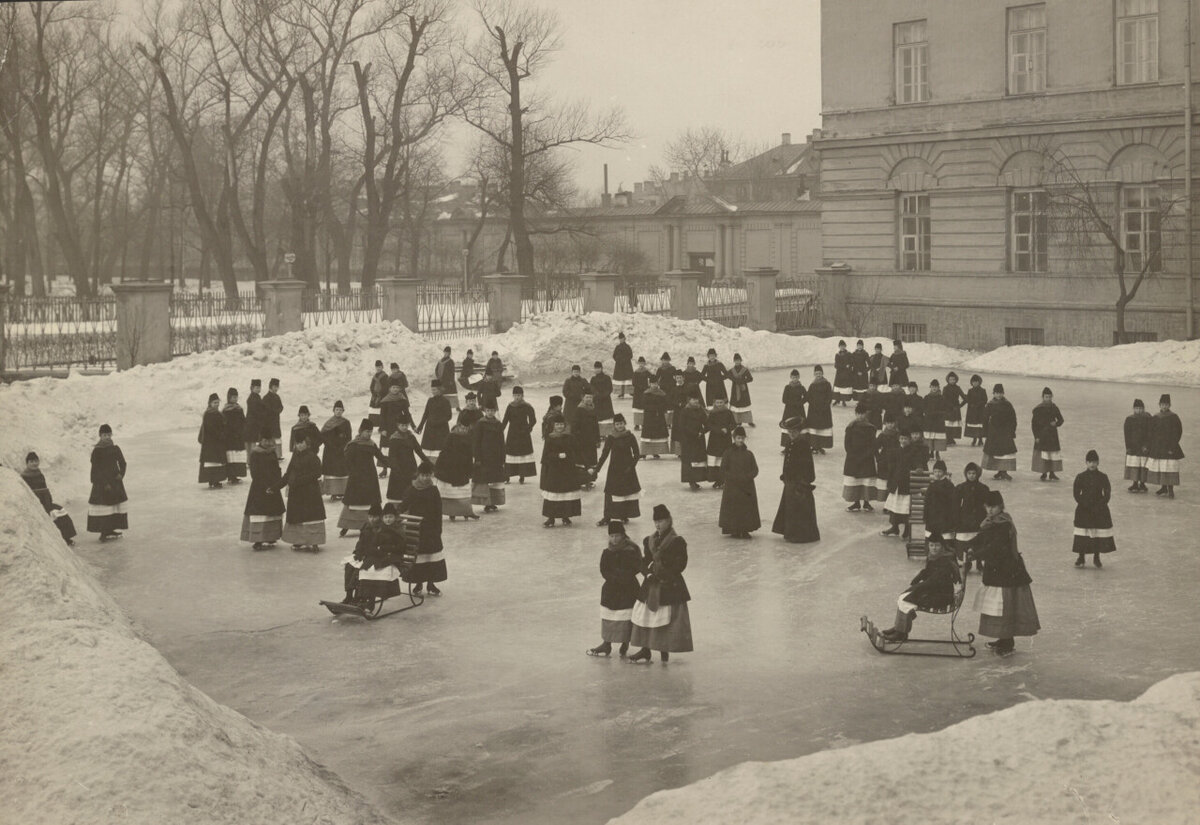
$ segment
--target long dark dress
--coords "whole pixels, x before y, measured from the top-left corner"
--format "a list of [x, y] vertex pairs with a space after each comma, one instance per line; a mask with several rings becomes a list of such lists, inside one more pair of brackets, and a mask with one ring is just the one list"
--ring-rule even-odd
[[236, 402], [227, 402], [221, 412], [225, 426], [225, 448], [226, 478], [231, 481], [235, 481], [245, 477], [247, 473], [247, 450], [244, 438], [245, 432], [245, 415], [241, 406]]
[[439, 383], [447, 403], [451, 408], [458, 409], [458, 403], [455, 362], [449, 356], [444, 356], [435, 364], [434, 377]]
[[284, 500], [281, 492], [282, 474], [278, 461], [273, 449], [256, 445], [250, 450], [248, 463], [251, 481], [246, 500], [240, 540], [249, 543], [273, 543], [282, 536], [282, 518], [285, 512]]
[[850, 352], [845, 349], [839, 349], [834, 358], [835, 375], [833, 385], [834, 398], [838, 401], [846, 401], [850, 399], [853, 391], [854, 377], [854, 363]]
[[962, 437], [963, 432], [962, 425], [962, 407], [966, 402], [966, 395], [958, 384], [948, 382], [942, 389], [945, 432], [948, 446]]
[[844, 448], [846, 455], [843, 467], [843, 481], [842, 496], [845, 501], [854, 502], [862, 501], [867, 502], [876, 499], [876, 472], [875, 453], [876, 435], [875, 428], [866, 420], [860, 421], [856, 419], [846, 427], [844, 437]]
[[637, 576], [642, 570], [641, 554], [637, 545], [625, 536], [617, 547], [606, 546], [602, 553], [599, 566], [604, 582], [601, 592], [601, 639], [608, 643], [628, 644], [631, 637], [632, 627], [632, 614], [640, 589]]
[[581, 497], [578, 473], [575, 463], [575, 449], [570, 435], [566, 433], [552, 433], [544, 439], [541, 464], [540, 488], [543, 501], [541, 514], [548, 518], [569, 518], [581, 515]]
[[472, 477], [472, 503], [484, 506], [499, 506], [506, 503], [504, 484], [508, 478], [505, 468], [505, 444], [504, 425], [499, 419], [485, 417], [471, 427], [470, 432], [473, 464]]
[[39, 470], [33, 470], [26, 468], [21, 471], [21, 476], [29, 486], [58, 529], [63, 540], [69, 543], [77, 534], [73, 521], [67, 512], [59, 504], [54, 503], [43, 473]]
[[1150, 448], [1147, 466], [1147, 479], [1149, 483], [1167, 486], [1177, 486], [1180, 482], [1180, 461], [1185, 457], [1180, 445], [1182, 434], [1182, 423], [1178, 415], [1170, 411], [1159, 413], [1153, 416], [1150, 432]]
[[367, 521], [367, 514], [371, 504], [382, 504], [378, 478], [375, 471], [376, 461], [386, 462], [386, 458], [368, 434], [360, 434], [345, 447], [345, 453], [348, 470], [348, 479], [338, 526], [341, 530], [360, 529]]
[[728, 373], [723, 363], [718, 360], [709, 360], [700, 372], [704, 383], [705, 404], [711, 409], [716, 399], [728, 399], [725, 383]]
[[811, 444], [806, 436], [802, 435], [790, 440], [785, 449], [781, 480], [784, 484], [779, 506], [772, 528], [773, 533], [782, 534], [788, 543], [806, 543], [820, 540], [813, 493], [815, 476]]
[[908, 356], [906, 352], [902, 350], [898, 350], [893, 352], [889, 359], [889, 367], [890, 371], [889, 384], [905, 386], [909, 381], [907, 371], [910, 365]]
[[1079, 554], [1109, 553], [1116, 550], [1113, 534], [1113, 523], [1109, 506], [1111, 487], [1107, 474], [1089, 468], [1075, 477], [1073, 488], [1074, 499], [1077, 505], [1075, 509], [1072, 552]]
[[320, 435], [320, 442], [322, 446], [322, 491], [324, 495], [339, 496], [344, 495], [349, 473], [345, 455], [345, 447], [354, 438], [350, 421], [341, 416], [333, 416], [324, 423]]
[[[277, 392], [269, 391], [262, 398], [262, 413], [261, 434], [273, 438], [278, 445], [281, 438], [281, 430], [280, 417], [283, 411], [283, 404]], [[278, 446], [276, 450], [278, 456], [282, 450]]]
[[657, 455], [669, 451], [669, 434], [666, 418], [668, 411], [668, 397], [664, 391], [655, 385], [651, 385], [643, 396], [644, 414], [644, 421], [641, 432], [640, 448], [643, 455]]
[[606, 437], [596, 468], [597, 475], [606, 462], [610, 462], [604, 488], [605, 497], [604, 516], [605, 520], [620, 519], [624, 520], [640, 517], [640, 497], [641, 487], [636, 467], [640, 456], [640, 452], [637, 439], [629, 430]]
[[973, 481], [967, 480], [957, 485], [955, 489], [956, 513], [955, 520], [954, 537], [957, 542], [968, 542], [976, 536], [986, 515], [985, 501], [990, 489], [978, 480]]
[[508, 478], [516, 475], [523, 479], [537, 476], [536, 461], [531, 434], [538, 419], [531, 404], [523, 400], [510, 402], [505, 411], [502, 424], [506, 429], [505, 444], [505, 473]]
[[720, 469], [723, 457], [732, 444], [732, 433], [737, 424], [736, 419], [732, 411], [726, 407], [721, 409], [716, 409], [709, 413], [707, 424], [708, 433], [706, 449], [707, 471], [706, 476], [707, 480], [719, 483], [723, 481]]
[[446, 443], [435, 464], [435, 478], [437, 487], [443, 503], [442, 508], [445, 515], [451, 517], [475, 517], [471, 494], [471, 475], [473, 468], [473, 461], [470, 435], [468, 431], [456, 426], [447, 438]]
[[986, 391], [980, 386], [972, 386], [967, 390], [965, 398], [967, 407], [964, 424], [964, 435], [973, 438], [984, 438], [985, 410], [988, 400]]
[[247, 397], [246, 412], [244, 431], [245, 448], [248, 453], [258, 442], [262, 438], [263, 402], [261, 395], [252, 391]]
[[679, 371], [669, 363], [665, 366], [661, 366], [654, 371], [654, 380], [667, 397], [666, 408], [668, 412], [673, 411], [680, 402], [678, 401], [679, 395], [677, 378]]
[[1031, 427], [1034, 438], [1031, 468], [1033, 472], [1046, 473], [1061, 471], [1063, 468], [1059, 430], [1064, 421], [1058, 407], [1052, 402], [1043, 401], [1033, 408], [1031, 419]]
[[288, 488], [286, 517], [282, 536], [283, 540], [294, 545], [318, 546], [325, 543], [325, 521], [326, 515], [320, 489], [321, 463], [315, 452], [311, 450], [304, 450], [293, 454], [281, 483]]
[[431, 482], [422, 483], [422, 479], [417, 479], [406, 492], [401, 511], [421, 518], [420, 523], [416, 562], [403, 576], [405, 581], [413, 583], [441, 582], [447, 580], [447, 574], [442, 537], [442, 500], [435, 485]]
[[726, 535], [741, 535], [757, 531], [761, 526], [755, 479], [759, 472], [754, 454], [744, 445], [733, 444], [727, 449], [721, 458], [720, 471], [724, 481], [718, 521], [722, 533]]
[[120, 449], [110, 440], [102, 439], [94, 446], [91, 456], [91, 489], [88, 502], [87, 532], [107, 534], [117, 530], [128, 530], [128, 518], [126, 508], [127, 497], [123, 482], [128, 466]]
[[452, 417], [452, 405], [445, 395], [434, 395], [427, 399], [423, 415], [416, 429], [422, 434], [421, 446], [430, 460], [435, 460], [442, 449], [449, 434], [449, 423]]
[[892, 467], [900, 451], [899, 436], [897, 429], [886, 427], [876, 434], [875, 449], [876, 475], [876, 500], [886, 502], [891, 472]]
[[1017, 422], [1015, 412], [1010, 402], [1004, 398], [989, 400], [984, 409], [984, 419], [985, 441], [983, 447], [983, 469], [1001, 471], [1016, 470], [1016, 450], [1015, 437]]
[[428, 458], [421, 449], [415, 435], [410, 430], [397, 429], [387, 439], [389, 471], [387, 490], [387, 499], [390, 503], [403, 501], [414, 478], [420, 461], [428, 461]]
[[856, 348], [851, 354], [853, 396], [858, 399], [866, 391], [869, 385], [869, 374], [870, 370], [869, 355], [865, 349]]
[[563, 414], [567, 424], [568, 432], [574, 432], [576, 418], [575, 413], [584, 395], [591, 392], [591, 385], [581, 376], [572, 374], [564, 382], [562, 389], [562, 395], [564, 400], [563, 409]]
[[825, 378], [820, 377], [815, 379], [809, 387], [806, 394], [807, 406], [807, 417], [803, 432], [808, 436], [813, 447], [824, 449], [833, 448], [834, 442], [831, 406], [833, 399], [833, 389]]
[[1125, 460], [1125, 480], [1144, 483], [1148, 475], [1151, 429], [1153, 425], [1153, 417], [1145, 411], [1139, 411], [1127, 417], [1124, 422]]
[[302, 422], [298, 422], [291, 427], [289, 439], [289, 452], [294, 452], [296, 448], [296, 443], [303, 438], [308, 440], [309, 447], [315, 454], [321, 443], [321, 434], [319, 428], [311, 421]]
[[807, 399], [807, 391], [803, 384], [797, 379], [786, 384], [783, 389], [781, 398], [784, 408], [780, 420], [780, 427], [784, 430], [780, 435], [780, 446], [786, 448], [790, 440], [784, 424], [791, 418], [798, 416], [803, 417], [805, 413], [805, 403]]
[[590, 382], [596, 416], [602, 427], [606, 429], [601, 435], [607, 435], [611, 430], [611, 423], [614, 413], [612, 395], [614, 382], [606, 373], [600, 373], [592, 376]]
[[980, 613], [979, 634], [995, 638], [1009, 639], [1015, 636], [1033, 636], [1040, 630], [1040, 622], [1030, 587], [1031, 580], [1019, 551], [1015, 525], [1006, 511], [984, 519], [978, 535], [969, 545], [973, 555], [982, 563], [982, 586], [975, 596], [974, 608]]
[[601, 439], [601, 432], [595, 409], [586, 405], [582, 405], [576, 409], [576, 423], [571, 432], [575, 447], [575, 460], [578, 467], [585, 471], [591, 471], [596, 465], [596, 458]]
[[674, 439], [680, 446], [680, 482], [697, 483], [707, 480], [707, 458], [704, 436], [708, 428], [707, 414], [703, 407], [690, 405], [679, 410], [679, 423], [678, 432], [674, 433]]
[[933, 390], [922, 399], [922, 430], [927, 447], [932, 452], [942, 452], [946, 446], [946, 419], [945, 400], [940, 390]]
[[617, 344], [612, 354], [614, 362], [612, 378], [615, 385], [622, 395], [634, 376], [633, 361], [633, 350], [626, 342], [622, 341]]
[[939, 480], [931, 482], [925, 491], [924, 500], [924, 522], [925, 536], [928, 537], [933, 534], [940, 534], [944, 540], [953, 536], [957, 517], [957, 497], [955, 485], [948, 478], [944, 477]]
[[633, 611], [631, 645], [671, 653], [692, 651], [693, 646], [688, 604], [690, 594], [682, 574], [688, 564], [687, 543], [669, 528], [664, 534], [654, 533], [643, 540], [643, 569], [646, 573]]
[[887, 356], [881, 352], [871, 353], [868, 359], [869, 372], [868, 373], [868, 384], [873, 385], [888, 386], [888, 378], [887, 374], [889, 362]]
[[226, 459], [226, 438], [224, 418], [219, 411], [210, 408], [205, 410], [197, 439], [201, 447], [199, 461], [198, 483], [214, 484], [223, 481], [227, 476]]
[[631, 378], [632, 390], [631, 406], [634, 411], [634, 426], [639, 428], [642, 424], [643, 398], [653, 376], [649, 369], [643, 366], [634, 371]]
[[753, 381], [753, 375], [748, 368], [740, 364], [736, 364], [728, 373], [730, 381], [730, 407], [733, 412], [738, 423], [753, 424], [753, 419], [751, 395], [747, 385]]

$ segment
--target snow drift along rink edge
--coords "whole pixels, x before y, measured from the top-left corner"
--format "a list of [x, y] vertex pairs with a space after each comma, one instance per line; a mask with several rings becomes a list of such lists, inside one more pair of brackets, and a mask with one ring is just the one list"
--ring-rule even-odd
[[0, 626], [0, 793], [6, 812], [0, 819], [23, 825], [142, 823], [146, 825], [294, 823], [390, 823], [332, 773], [309, 759], [293, 739], [268, 731], [192, 687], [151, 646], [137, 638], [120, 609], [64, 543], [25, 483], [13, 472], [0, 469], [0, 499], [6, 503], [0, 538], [0, 586], [7, 596], [4, 622]]
[[[285, 428], [295, 421], [298, 405], [308, 404], [318, 425], [326, 419], [334, 401], [342, 398], [352, 424], [367, 414], [367, 390], [375, 359], [398, 363], [407, 374], [416, 415], [422, 410], [433, 368], [445, 342], [431, 341], [395, 322], [324, 326], [106, 375], [22, 381], [0, 389], [0, 415], [7, 424], [0, 435], [0, 461], [22, 467], [24, 453], [33, 448], [42, 457], [53, 491], [71, 484], [65, 493], [80, 494], [78, 482], [100, 422], [113, 424], [117, 443], [147, 431], [197, 427], [209, 393], [237, 387], [244, 407], [251, 378], [281, 378]], [[477, 363], [483, 364], [492, 350], [497, 350], [512, 373], [525, 383], [559, 385], [575, 363], [589, 376], [593, 360], [602, 359], [610, 372], [617, 333], [624, 330], [635, 354], [654, 365], [665, 350], [680, 369], [691, 354], [702, 364], [711, 345], [728, 367], [737, 351], [751, 369], [799, 367], [807, 383], [813, 364], [823, 364], [830, 379], [837, 337], [794, 336], [726, 327], [711, 321], [683, 321], [660, 315], [549, 312], [533, 317], [502, 334], [468, 337], [448, 342], [459, 365], [468, 347], [473, 348]], [[927, 343], [906, 344], [913, 366], [957, 369], [964, 387], [971, 372], [996, 373], [1200, 386], [1200, 341], [1166, 342], [1104, 348], [1012, 346], [980, 354]], [[869, 337], [868, 350], [878, 341], [890, 353], [891, 341]], [[844, 337], [853, 348], [855, 337]]]
[[849, 825], [901, 822], [941, 825], [965, 823], [1008, 823], [1012, 825], [1114, 823], [1150, 825], [1183, 825], [1200, 821], [1200, 672], [1170, 676], [1131, 702], [1067, 700], [1038, 700], [964, 721], [940, 731], [863, 744], [772, 763], [744, 763], [682, 788], [655, 793], [609, 824], [770, 825], [801, 823]]

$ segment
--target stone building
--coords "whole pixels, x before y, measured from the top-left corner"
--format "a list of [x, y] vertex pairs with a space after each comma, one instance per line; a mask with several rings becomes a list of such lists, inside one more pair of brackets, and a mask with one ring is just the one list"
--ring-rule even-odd
[[[1142, 340], [1188, 337], [1189, 263], [1185, 180], [1190, 159], [1185, 150], [1185, 0], [1055, 0], [1026, 4], [997, 0], [822, 0], [823, 129], [816, 143], [820, 158], [823, 260], [834, 318], [868, 332], [977, 348], [1019, 343], [1106, 345], [1114, 341], [1118, 255], [1130, 285], [1138, 273], [1147, 275], [1125, 316], [1126, 329]], [[1085, 195], [1094, 207], [1093, 220], [1083, 220], [1070, 198]], [[1099, 222], [1111, 227], [1116, 246], [1104, 238]]]

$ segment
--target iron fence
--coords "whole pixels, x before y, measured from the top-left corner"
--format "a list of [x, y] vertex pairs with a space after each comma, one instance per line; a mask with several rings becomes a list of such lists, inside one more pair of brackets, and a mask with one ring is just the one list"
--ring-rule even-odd
[[721, 283], [710, 286], [699, 286], [698, 303], [698, 316], [704, 320], [711, 320], [726, 326], [733, 327], [745, 326], [747, 322], [746, 291], [744, 286]]
[[382, 322], [381, 290], [377, 285], [366, 288], [352, 288], [346, 293], [322, 290], [305, 290], [302, 299], [302, 312], [305, 327], [351, 322]]
[[618, 288], [613, 309], [617, 312], [640, 312], [650, 314], [669, 314], [671, 310], [670, 291], [655, 280], [644, 280], [626, 279]]
[[559, 311], [577, 313], [583, 313], [583, 301], [581, 285], [577, 279], [552, 279], [542, 284], [526, 285], [522, 287], [521, 314], [522, 321], [545, 311]]
[[776, 330], [787, 331], [816, 328], [822, 325], [820, 296], [817, 279], [781, 279], [776, 282], [775, 298], [776, 318]]
[[116, 364], [116, 301], [113, 295], [86, 298], [66, 297], [19, 298], [6, 303], [3, 330], [3, 357], [0, 369], [11, 372], [30, 369], [80, 366], [106, 368]]
[[460, 335], [485, 334], [489, 331], [490, 316], [488, 298], [484, 288], [474, 288], [465, 291], [460, 288], [429, 285], [422, 285], [418, 291], [418, 332], [435, 341]]

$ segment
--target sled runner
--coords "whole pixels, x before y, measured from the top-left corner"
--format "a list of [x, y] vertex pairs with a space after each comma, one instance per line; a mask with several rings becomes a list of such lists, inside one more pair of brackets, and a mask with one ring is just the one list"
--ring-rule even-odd
[[925, 494], [931, 481], [931, 474], [925, 470], [917, 469], [910, 472], [910, 489], [911, 501], [909, 519], [910, 537], [906, 542], [906, 551], [908, 559], [925, 559], [928, 555], [928, 549], [925, 537]]
[[965, 639], [958, 634], [955, 625], [965, 594], [965, 576], [964, 583], [959, 583], [955, 588], [953, 604], [943, 609], [918, 608], [919, 612], [935, 615], [950, 615], [949, 639], [922, 639], [910, 637], [904, 640], [891, 641], [883, 637], [880, 630], [865, 615], [860, 618], [860, 628], [868, 637], [873, 647], [881, 653], [890, 654], [936, 656], [958, 658], [973, 658], [977, 652], [973, 645], [975, 638], [974, 633], [967, 633]]
[[[404, 580], [404, 576], [416, 562], [421, 518], [401, 514], [397, 521], [403, 534], [405, 548], [400, 558], [393, 558], [392, 563], [386, 567], [360, 570], [355, 599], [350, 602], [323, 600], [318, 602], [336, 616], [351, 615], [368, 620], [379, 619], [423, 605], [424, 595], [413, 593], [413, 584]], [[385, 602], [396, 597], [408, 599], [409, 604], [390, 610], [384, 610]]]

